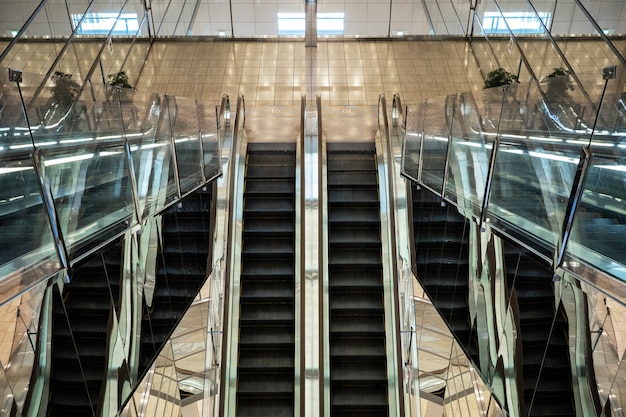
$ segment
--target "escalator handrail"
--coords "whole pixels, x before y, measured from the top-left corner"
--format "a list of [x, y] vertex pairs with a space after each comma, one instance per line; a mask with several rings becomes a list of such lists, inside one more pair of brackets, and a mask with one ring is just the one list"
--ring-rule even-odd
[[393, 96], [392, 109], [392, 121], [399, 120], [399, 123], [395, 121], [394, 125], [400, 125], [403, 132], [406, 131], [406, 126], [407, 116], [406, 114], [408, 107], [402, 107], [402, 103], [400, 95], [396, 92]]
[[[398, 283], [397, 253], [395, 207], [395, 194], [393, 171], [393, 167], [394, 161], [391, 144], [387, 111], [386, 99], [384, 95], [380, 93], [378, 103], [378, 114], [379, 130], [384, 149], [382, 149], [386, 157], [387, 173], [387, 188], [388, 196], [387, 201], [389, 205], [388, 211], [389, 221], [389, 228], [388, 232], [390, 256], [394, 298], [398, 296], [399, 292]], [[399, 379], [403, 374], [402, 357], [402, 348], [401, 343], [396, 343], [396, 368], [395, 373]], [[395, 301], [393, 304], [395, 320], [394, 321], [394, 331], [397, 336], [401, 335], [399, 303]], [[399, 394], [398, 398], [398, 411], [401, 416], [405, 415], [404, 396]]]
[[[240, 132], [245, 123], [245, 99], [243, 94], [239, 94], [237, 101], [229, 160], [228, 175], [229, 175], [228, 196], [228, 212], [226, 218], [226, 223], [232, 226], [227, 227], [226, 246], [224, 257], [224, 294], [222, 306], [223, 310], [222, 316], [223, 318], [222, 327], [224, 333], [230, 326], [229, 322], [230, 288], [230, 279], [233, 248], [232, 242], [234, 237], [232, 225], [235, 219], [234, 212], [235, 196], [234, 192], [235, 188], [235, 180], [237, 167], [235, 163], [239, 146]], [[228, 371], [226, 366], [222, 366], [220, 372], [219, 395], [221, 399], [219, 407], [219, 415], [224, 415], [226, 384]], [[221, 350], [221, 359], [220, 363], [224, 364], [228, 355], [228, 343], [222, 343]]]
[[[318, 274], [319, 289], [320, 289], [319, 295], [320, 305], [318, 322], [319, 324], [318, 335], [324, 335], [324, 326], [328, 323], [324, 323], [324, 297], [323, 297], [325, 273], [324, 265], [327, 264], [326, 255], [324, 248], [324, 234], [328, 231], [324, 224], [324, 192], [320, 191], [317, 196], [318, 200], [318, 254], [317, 258], [318, 262], [317, 270]], [[317, 164], [318, 184], [318, 190], [324, 190], [323, 183], [323, 176], [325, 155], [323, 152], [323, 124], [321, 94], [316, 94], [317, 124], [317, 142], [316, 151], [318, 158]], [[321, 374], [325, 374], [325, 368], [324, 361], [328, 361], [330, 350], [328, 350], [328, 356], [324, 354], [325, 348], [330, 348], [324, 344], [323, 336], [319, 344], [320, 349], [319, 354], [320, 360], [319, 367]], [[319, 378], [319, 410], [325, 414], [326, 410], [325, 406], [326, 396], [324, 388], [325, 384], [324, 378]]]
[[217, 128], [218, 132], [222, 127], [228, 127], [230, 123], [230, 100], [228, 94], [223, 94], [220, 104], [216, 108], [216, 118]]

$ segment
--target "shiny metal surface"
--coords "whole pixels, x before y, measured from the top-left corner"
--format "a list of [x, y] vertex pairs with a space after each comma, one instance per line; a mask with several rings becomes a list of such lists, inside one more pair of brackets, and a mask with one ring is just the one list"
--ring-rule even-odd
[[403, 390], [402, 357], [399, 316], [398, 269], [397, 244], [396, 239], [394, 169], [387, 110], [385, 95], [381, 95], [379, 99], [378, 112], [378, 124], [379, 128], [376, 139], [380, 200], [381, 234], [383, 274], [385, 323], [387, 356], [389, 411], [390, 416], [405, 416], [404, 403], [404, 396], [400, 395]]
[[302, 129], [304, 134], [303, 175], [303, 186], [301, 191], [304, 202], [302, 213], [302, 222], [304, 231], [302, 251], [304, 255], [303, 259], [304, 273], [302, 281], [302, 299], [303, 315], [301, 348], [304, 370], [302, 377], [302, 415], [308, 417], [316, 417], [321, 415], [322, 395], [323, 394], [321, 372], [320, 368], [322, 363], [320, 334], [322, 327], [322, 321], [320, 300], [320, 271], [321, 267], [320, 248], [320, 235], [321, 231], [320, 214], [320, 195], [321, 191], [319, 174], [320, 158], [320, 140], [318, 128], [319, 118], [316, 108], [308, 109], [304, 107], [305, 111]]

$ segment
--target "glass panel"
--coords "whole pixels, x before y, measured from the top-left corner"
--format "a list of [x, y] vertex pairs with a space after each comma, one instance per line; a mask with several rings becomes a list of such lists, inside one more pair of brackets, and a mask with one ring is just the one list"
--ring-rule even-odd
[[208, 310], [209, 304], [207, 299], [202, 302], [193, 304], [187, 312], [175, 330], [172, 336], [172, 349], [176, 364], [177, 377], [179, 388], [186, 396], [190, 396], [203, 393], [205, 380], [208, 375], [206, 375], [206, 357], [208, 353], [206, 344], [208, 331]]
[[104, 372], [102, 376], [105, 384], [101, 407], [103, 416], [114, 416], [118, 411], [118, 405], [123, 403], [130, 395], [132, 387], [130, 371], [128, 365], [128, 356], [123, 343], [123, 338], [121, 337], [119, 325], [116, 314], [111, 314], [111, 329], [107, 340], [108, 346]]
[[71, 258], [78, 256], [88, 250], [88, 246], [96, 241], [102, 242], [122, 232], [131, 225], [136, 223], [126, 151], [123, 143], [116, 139], [116, 143], [92, 143], [77, 149], [73, 147], [59, 147], [42, 152], [43, 171], [45, 179], [50, 185], [66, 246]]
[[3, 277], [0, 302], [17, 294], [40, 280], [49, 276], [62, 268], [57, 254], [46, 211], [41, 197], [38, 178], [30, 155], [11, 151], [1, 151], [0, 156], [0, 182], [2, 186], [0, 193], [0, 234], [3, 240], [4, 247], [0, 254], [0, 276]]
[[404, 138], [402, 166], [402, 173], [416, 182], [420, 176], [418, 172], [419, 166], [421, 141], [424, 124], [424, 118], [425, 104], [421, 104], [417, 106], [408, 106], [406, 126], [406, 130]]
[[430, 187], [437, 192], [442, 192], [448, 142], [448, 138], [450, 131], [450, 126], [454, 100], [454, 96], [446, 96], [427, 101], [425, 105], [424, 128], [424, 133], [421, 163], [421, 176], [422, 182]]
[[[586, 358], [586, 367], [592, 362], [594, 369], [595, 381], [600, 404], [605, 408], [603, 416], [616, 416], [621, 415], [626, 398], [623, 391], [624, 384], [626, 380], [626, 359], [623, 341], [626, 335], [626, 331], [623, 327], [621, 317], [626, 316], [626, 309], [620, 301], [610, 297], [584, 282], [579, 282], [580, 288], [584, 293], [582, 301], [588, 304], [583, 310], [589, 322], [585, 325], [589, 339], [589, 348], [592, 352], [592, 361]], [[606, 409], [609, 406], [611, 410]]]
[[112, 319], [114, 307], [119, 304], [119, 291], [121, 276], [121, 269], [123, 242], [119, 239], [115, 244], [74, 265], [71, 276], [71, 285], [65, 285], [62, 291], [63, 303], [70, 329], [72, 339], [76, 347], [85, 382], [88, 388], [91, 407], [95, 410], [102, 405], [100, 394], [104, 383], [108, 382], [109, 378], [118, 376], [109, 371], [112, 366], [119, 365], [109, 359], [114, 359], [116, 350], [114, 345], [118, 338], [111, 336], [117, 333], [116, 323]]
[[181, 402], [180, 393], [176, 376], [176, 365], [173, 354], [171, 343], [168, 341], [159, 355], [156, 360], [154, 368], [154, 374], [152, 378], [152, 384], [150, 388], [148, 397], [143, 410], [140, 410], [141, 415], [152, 416], [163, 416], [180, 415], [181, 412], [180, 407]]
[[545, 174], [544, 165], [548, 165], [549, 170], [553, 166], [558, 169], [559, 164], [578, 164], [578, 159], [551, 154], [540, 149], [536, 151], [523, 149], [526, 148], [518, 144], [502, 142], [499, 146], [495, 164], [493, 181], [488, 208], [488, 213], [491, 222], [496, 221], [499, 228], [505, 230], [513, 228], [519, 231], [529, 231], [554, 249], [560, 233], [561, 223], [555, 217], [555, 205], [550, 187]]
[[9, 382], [5, 373], [5, 368], [9, 367], [4, 364], [9, 362], [8, 361], [0, 361], [0, 395], [2, 395], [0, 405], [0, 416], [5, 417], [11, 416], [11, 409], [15, 406], [14, 395], [13, 390]]
[[[65, 303], [63, 299], [63, 291], [61, 287], [66, 286], [59, 280], [49, 288], [52, 293], [52, 333], [51, 347], [52, 363], [63, 360], [63, 367], [55, 367], [52, 371], [50, 377], [50, 396], [48, 402], [48, 414], [63, 414], [70, 408], [78, 414], [87, 415], [95, 414], [91, 394], [84, 377], [82, 369], [87, 369], [88, 363], [81, 364], [73, 335], [73, 329], [68, 318]], [[100, 345], [95, 348], [101, 351], [105, 348]], [[89, 325], [88, 320], [82, 320], [82, 324]], [[70, 303], [80, 302], [78, 300], [74, 300]], [[95, 396], [96, 400], [98, 393], [96, 390]], [[91, 300], [85, 300], [88, 304]]]
[[472, 93], [458, 95], [454, 115], [455, 120], [452, 124], [452, 138], [450, 154], [450, 161], [448, 167], [448, 182], [446, 186], [446, 197], [452, 201], [456, 201], [458, 207], [463, 208], [477, 216], [480, 214], [486, 187], [491, 153], [496, 132], [490, 124], [483, 125], [476, 108], [477, 104]]
[[39, 321], [43, 298], [47, 283], [42, 282], [30, 290], [3, 307], [3, 321], [13, 318], [10, 330], [5, 328], [4, 337], [10, 339], [4, 341], [4, 343], [12, 341], [8, 360], [2, 362], [10, 365], [5, 370], [7, 379], [13, 390], [15, 402], [19, 411], [22, 411], [31, 384], [33, 380], [31, 375], [37, 365], [34, 353], [42, 347], [38, 347]]
[[151, 2], [151, 8], [155, 27], [155, 31], [158, 36], [182, 36], [191, 35], [192, 23], [195, 2], [178, 2], [174, 3], [167, 0], [157, 0]]
[[202, 182], [202, 152], [199, 138], [198, 115], [198, 109], [194, 99], [168, 97], [168, 106], [170, 119], [173, 131], [180, 185], [182, 194], [199, 186]]
[[219, 137], [217, 131], [217, 124], [215, 113], [215, 108], [207, 104], [199, 104], [198, 107], [200, 136], [201, 134], [204, 170], [205, 177], [208, 181], [222, 172], [221, 161]]
[[626, 278], [625, 274], [626, 254], [623, 249], [623, 243], [626, 238], [626, 213], [623, 202], [626, 197], [626, 186], [624, 182], [625, 158], [595, 154], [588, 172], [581, 201], [575, 217], [573, 231], [567, 249], [569, 254], [594, 266], [622, 278]]

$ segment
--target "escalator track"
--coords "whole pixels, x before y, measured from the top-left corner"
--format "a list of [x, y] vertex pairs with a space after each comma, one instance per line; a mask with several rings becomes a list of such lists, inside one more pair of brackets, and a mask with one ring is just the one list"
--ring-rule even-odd
[[109, 320], [113, 309], [119, 307], [119, 298], [123, 243], [119, 240], [111, 246], [91, 256], [86, 260], [76, 265], [71, 274], [71, 282], [64, 285], [62, 294], [56, 285], [52, 287], [53, 292], [52, 339], [52, 366], [50, 380], [50, 394], [46, 416], [97, 416], [100, 404], [100, 397], [102, 386], [107, 374], [107, 363], [106, 350], [111, 337]]
[[413, 183], [411, 187], [414, 246], [415, 250], [415, 274], [431, 300], [452, 331], [455, 337], [472, 359], [475, 365], [479, 366], [478, 349], [478, 339], [475, 325], [470, 321], [469, 296], [469, 227], [468, 220], [449, 205], [442, 205], [440, 198], [430, 191], [416, 187]]
[[294, 415], [295, 337], [295, 182], [296, 165], [295, 143], [249, 143], [247, 152], [244, 195], [242, 252], [240, 286], [240, 303], [236, 411], [237, 417], [256, 416], [286, 417]]
[[158, 250], [154, 294], [149, 304], [144, 297], [139, 372], [142, 376], [154, 360], [206, 280], [210, 263], [210, 254], [213, 196], [213, 184], [208, 184], [192, 193], [163, 213], [161, 235]]
[[376, 152], [374, 143], [327, 143], [328, 223], [328, 254], [330, 357], [330, 403], [332, 416], [388, 416], [389, 410], [383, 291], [383, 272], [381, 256], [382, 251]]
[[521, 339], [523, 364], [522, 368], [524, 401], [524, 415], [529, 417], [540, 416], [555, 416], [568, 417], [576, 415], [570, 363], [568, 322], [562, 303], [556, 306], [552, 273], [550, 267], [536, 259], [524, 249], [509, 243], [504, 243], [508, 294], [514, 294], [517, 300], [519, 324], [518, 334]]

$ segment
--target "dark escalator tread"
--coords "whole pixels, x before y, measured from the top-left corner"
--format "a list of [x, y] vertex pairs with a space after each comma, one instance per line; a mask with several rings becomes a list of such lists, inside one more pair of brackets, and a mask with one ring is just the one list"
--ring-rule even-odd
[[143, 374], [158, 355], [161, 348], [173, 331], [175, 326], [187, 310], [207, 277], [207, 265], [210, 259], [211, 233], [211, 210], [213, 198], [212, 184], [196, 190], [171, 207], [162, 214], [162, 243], [158, 247], [154, 295], [150, 306], [144, 300], [142, 323], [141, 348], [139, 362], [139, 373]]
[[480, 365], [477, 361], [478, 334], [472, 321], [469, 306], [469, 279], [470, 275], [469, 260], [469, 235], [470, 229], [468, 220], [453, 207], [442, 203], [441, 197], [425, 189], [419, 189], [413, 184], [411, 188], [414, 245], [415, 251], [415, 271], [418, 279], [452, 332], [470, 358], [474, 359], [475, 366]]
[[331, 414], [335, 416], [388, 416], [387, 363], [385, 341], [384, 303], [382, 277], [382, 252], [376, 155], [374, 143], [329, 143], [327, 147], [328, 204], [329, 281]]
[[251, 396], [244, 399], [240, 399], [238, 403], [237, 417], [293, 417], [294, 413], [294, 401], [293, 397], [257, 397]]
[[365, 411], [365, 407], [380, 407], [380, 411], [386, 411], [388, 396], [386, 381], [383, 383], [374, 385], [369, 383], [353, 384], [333, 384], [331, 381], [331, 403], [333, 409], [341, 410], [342, 408], [346, 410], [356, 410], [360, 409]]
[[548, 265], [543, 264], [521, 248], [505, 242], [504, 247], [508, 289], [515, 292], [518, 301], [520, 328], [518, 334], [522, 342], [523, 372], [524, 378], [523, 385], [525, 406], [529, 416], [574, 416], [572, 382], [569, 355], [569, 340], [567, 320], [561, 304], [557, 309], [554, 302], [554, 293], [551, 270]]
[[294, 309], [295, 281], [295, 144], [249, 144], [246, 167], [243, 218], [242, 262], [240, 281], [239, 357], [237, 373], [237, 416], [294, 416], [295, 364], [295, 313]]

